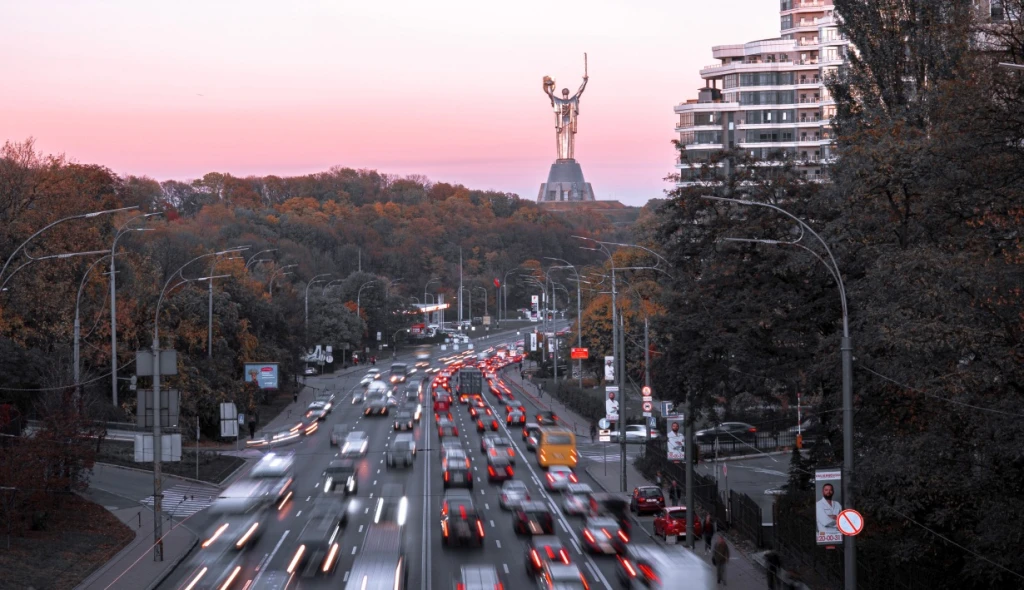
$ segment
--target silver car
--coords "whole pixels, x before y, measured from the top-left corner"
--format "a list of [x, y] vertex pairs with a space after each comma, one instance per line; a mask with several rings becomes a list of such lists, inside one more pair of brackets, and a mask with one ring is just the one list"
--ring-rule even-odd
[[545, 486], [549, 491], [556, 492], [560, 492], [565, 491], [570, 484], [574, 483], [578, 483], [578, 479], [572, 469], [566, 466], [556, 466], [549, 467], [546, 477]]
[[361, 457], [365, 456], [368, 448], [368, 436], [366, 432], [360, 431], [349, 432], [342, 446], [341, 457]]
[[525, 501], [531, 500], [526, 484], [519, 480], [508, 480], [503, 483], [501, 490], [500, 504], [502, 509], [506, 510], [510, 510], [515, 506]]
[[590, 511], [590, 495], [593, 491], [590, 485], [585, 483], [570, 483], [565, 489], [563, 498], [563, 508], [567, 514], [578, 516], [589, 515]]

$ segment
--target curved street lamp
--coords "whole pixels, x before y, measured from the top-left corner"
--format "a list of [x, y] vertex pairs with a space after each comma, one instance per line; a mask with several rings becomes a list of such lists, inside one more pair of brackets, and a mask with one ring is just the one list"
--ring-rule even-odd
[[275, 252], [279, 249], [274, 248], [272, 249], [267, 249], [259, 251], [249, 258], [245, 265], [243, 270], [247, 270], [253, 265], [262, 262], [271, 260], [273, 259], [258, 259], [259, 255], [265, 253], [271, 252]]
[[[471, 289], [471, 293], [478, 289], [484, 291], [484, 299], [485, 305], [484, 316], [488, 315], [487, 310], [488, 310], [487, 303], [487, 292], [486, 288], [482, 287], [474, 287]], [[470, 306], [470, 316], [472, 320], [472, 316], [473, 318], [473, 313], [472, 306]]]
[[286, 269], [298, 267], [298, 264], [289, 264], [278, 268], [273, 271], [268, 281], [268, 292], [271, 299], [272, 299], [273, 293], [272, 294], [274, 280], [279, 276], [283, 276], [294, 273], [291, 271], [286, 271]]
[[[582, 326], [581, 303], [581, 289], [580, 284], [582, 280], [575, 266], [563, 259], [550, 257], [545, 257], [546, 259], [562, 263], [563, 266], [552, 267], [550, 270], [559, 269], [571, 269], [575, 275], [577, 290], [577, 323], [578, 347], [582, 349]], [[578, 385], [582, 389], [582, 361], [580, 358], [577, 363], [578, 371]]]
[[304, 301], [304, 338], [308, 336], [308, 294], [310, 286], [318, 282], [322, 281], [324, 277], [331, 276], [332, 273], [323, 273], [313, 276], [307, 283], [305, 288]]
[[322, 292], [322, 297], [325, 297], [328, 290], [333, 286], [342, 283], [344, 279], [334, 279], [324, 285]]

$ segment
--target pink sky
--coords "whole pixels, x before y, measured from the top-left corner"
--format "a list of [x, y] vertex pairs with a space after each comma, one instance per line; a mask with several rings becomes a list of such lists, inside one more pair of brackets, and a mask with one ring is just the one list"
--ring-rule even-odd
[[584, 50], [589, 54], [590, 81], [582, 100], [576, 155], [598, 197], [640, 206], [670, 186], [661, 179], [673, 170], [674, 105], [696, 95], [700, 67], [713, 63], [710, 46], [778, 36], [778, 0], [717, 0], [708, 2], [587, 0], [491, 2], [477, 0], [243, 1], [36, 0], [5, 3], [0, 20], [0, 141], [35, 137], [41, 150], [108, 166], [119, 173], [186, 180], [214, 171], [236, 174], [304, 174], [339, 165], [398, 174], [423, 174], [434, 180], [517, 193], [532, 201], [555, 156], [553, 117], [540, 83], [545, 74], [575, 92], [581, 82]]

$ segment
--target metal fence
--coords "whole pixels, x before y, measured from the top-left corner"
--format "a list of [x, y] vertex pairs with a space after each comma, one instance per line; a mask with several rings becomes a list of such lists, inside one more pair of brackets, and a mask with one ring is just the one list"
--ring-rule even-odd
[[747, 495], [730, 490], [729, 494], [730, 516], [730, 526], [746, 538], [750, 540], [759, 548], [764, 548], [763, 517], [761, 509], [757, 502], [752, 499]]

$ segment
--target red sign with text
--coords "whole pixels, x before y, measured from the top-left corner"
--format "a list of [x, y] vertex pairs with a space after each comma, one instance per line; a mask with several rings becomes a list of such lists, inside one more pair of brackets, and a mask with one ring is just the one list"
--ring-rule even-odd
[[575, 347], [571, 349], [571, 359], [575, 360], [580, 359], [585, 359], [589, 358], [589, 348], [575, 348]]

